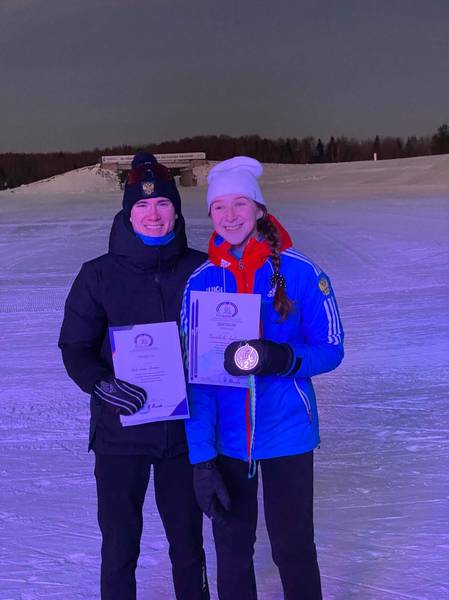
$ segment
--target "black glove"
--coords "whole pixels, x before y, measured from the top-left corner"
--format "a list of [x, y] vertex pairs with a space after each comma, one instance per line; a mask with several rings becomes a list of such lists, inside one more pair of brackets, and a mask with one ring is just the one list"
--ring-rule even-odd
[[226, 524], [226, 511], [230, 511], [230, 498], [224, 482], [214, 460], [195, 464], [193, 467], [193, 478], [195, 495], [199, 506], [206, 515], [220, 525]]
[[110, 376], [97, 382], [94, 387], [93, 396], [103, 402], [105, 402], [118, 413], [122, 415], [132, 415], [142, 408], [146, 400], [146, 391], [138, 386]]
[[[287, 373], [291, 368], [293, 363], [294, 355], [290, 345], [286, 343], [277, 343], [269, 340], [261, 339], [256, 340], [242, 341], [233, 342], [226, 347], [224, 355], [224, 367], [229, 374], [234, 375], [281, 375]], [[235, 361], [235, 355], [237, 350], [247, 345], [255, 349], [258, 355], [258, 361], [254, 352], [249, 351], [247, 363], [248, 369], [240, 368]], [[246, 358], [243, 350], [241, 358]], [[250, 366], [253, 361], [255, 363], [253, 367]], [[297, 364], [295, 371], [300, 367]]]

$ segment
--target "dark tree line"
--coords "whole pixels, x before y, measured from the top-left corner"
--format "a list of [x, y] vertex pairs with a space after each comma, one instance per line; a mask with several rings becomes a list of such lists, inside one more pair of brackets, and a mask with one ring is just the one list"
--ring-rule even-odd
[[99, 150], [90, 151], [75, 153], [55, 152], [57, 153], [10, 153], [0, 154], [0, 189], [11, 188], [24, 184], [40, 180], [78, 168], [94, 164], [98, 161], [101, 154]]
[[340, 162], [372, 160], [375, 152], [379, 160], [449, 153], [449, 126], [443, 123], [433, 136], [410, 136], [405, 139], [398, 137], [381, 137], [377, 136], [373, 139], [358, 140], [354, 138], [332, 136], [327, 142], [313, 137], [268, 139], [255, 135], [235, 137], [224, 135], [216, 136], [210, 135], [179, 139], [146, 146], [133, 146], [127, 145], [74, 153], [59, 152], [55, 153], [27, 154], [12, 153], [0, 154], [0, 189], [11, 188], [99, 162], [101, 155], [133, 154], [141, 149], [156, 153], [187, 152], [205, 151], [208, 160], [221, 160], [237, 155], [250, 155], [263, 162], [299, 164]]

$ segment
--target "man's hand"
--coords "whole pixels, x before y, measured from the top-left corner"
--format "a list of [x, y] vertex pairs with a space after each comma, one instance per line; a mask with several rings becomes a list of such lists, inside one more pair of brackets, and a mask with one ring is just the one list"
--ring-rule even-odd
[[194, 489], [196, 498], [199, 506], [206, 515], [220, 525], [226, 524], [226, 511], [229, 511], [231, 506], [229, 494], [216, 464], [215, 461], [211, 460], [193, 465]]
[[[224, 357], [224, 366], [227, 372], [233, 375], [282, 375], [288, 372], [292, 366], [294, 355], [290, 345], [286, 343], [277, 343], [269, 340], [261, 339], [255, 340], [231, 342], [225, 350]], [[250, 365], [255, 362], [254, 366]], [[237, 350], [239, 352], [236, 357]]]
[[106, 403], [118, 413], [122, 415], [132, 415], [142, 408], [146, 400], [146, 391], [135, 385], [111, 376], [97, 382], [94, 387], [93, 394], [99, 400]]

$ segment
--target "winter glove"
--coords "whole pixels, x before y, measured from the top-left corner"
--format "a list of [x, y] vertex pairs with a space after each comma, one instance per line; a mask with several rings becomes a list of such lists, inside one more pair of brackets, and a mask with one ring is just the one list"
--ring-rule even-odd
[[146, 400], [146, 391], [138, 386], [110, 376], [97, 382], [94, 387], [93, 396], [101, 401], [106, 403], [118, 413], [122, 415], [132, 415], [142, 408]]
[[[293, 352], [289, 344], [285, 343], [278, 343], [268, 340], [262, 339], [254, 340], [233, 342], [226, 347], [224, 355], [224, 367], [229, 374], [234, 375], [282, 375], [287, 373], [292, 367], [294, 356]], [[296, 365], [295, 372], [300, 366]], [[239, 353], [236, 356], [236, 352], [240, 349]]]
[[230, 498], [226, 487], [224, 483], [215, 461], [211, 460], [206, 462], [198, 463], [193, 466], [193, 478], [195, 495], [199, 506], [206, 515], [220, 525], [224, 525], [226, 521], [226, 511], [230, 511]]

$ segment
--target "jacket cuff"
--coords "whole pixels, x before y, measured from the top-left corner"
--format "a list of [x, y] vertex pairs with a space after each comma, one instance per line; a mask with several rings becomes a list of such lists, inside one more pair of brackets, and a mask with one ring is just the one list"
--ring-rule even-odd
[[196, 464], [211, 461], [215, 459], [217, 455], [215, 448], [207, 442], [199, 443], [193, 446], [189, 446], [189, 459], [192, 464]]

